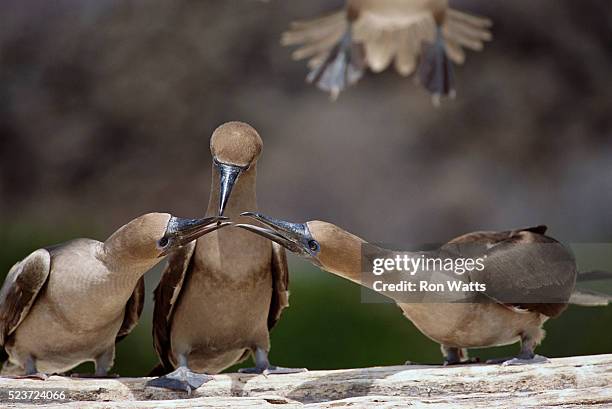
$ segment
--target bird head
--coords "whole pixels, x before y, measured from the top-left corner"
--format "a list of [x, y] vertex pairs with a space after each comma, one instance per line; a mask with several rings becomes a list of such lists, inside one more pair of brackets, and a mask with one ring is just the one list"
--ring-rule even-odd
[[263, 141], [255, 129], [246, 123], [238, 122], [228, 122], [218, 127], [214, 132], [211, 138], [210, 147], [214, 165], [219, 175], [219, 197], [218, 214], [222, 216], [230, 197], [233, 187], [240, 175], [248, 170], [255, 165], [263, 147]]
[[105, 243], [106, 248], [117, 254], [128, 256], [133, 259], [148, 260], [155, 259], [162, 257], [194, 240], [203, 235], [231, 224], [230, 222], [222, 222], [228, 218], [218, 216], [196, 219], [179, 218], [166, 213], [148, 213], [133, 220], [116, 231]]
[[264, 225], [265, 227], [248, 224], [238, 224], [234, 226], [242, 228], [269, 239], [281, 245], [291, 252], [306, 258], [314, 264], [326, 270], [342, 275], [349, 271], [361, 271], [361, 245], [366, 242], [361, 239], [328, 222], [320, 221], [310, 221], [303, 223], [296, 223], [275, 219], [260, 213], [246, 212], [242, 216], [250, 217]]

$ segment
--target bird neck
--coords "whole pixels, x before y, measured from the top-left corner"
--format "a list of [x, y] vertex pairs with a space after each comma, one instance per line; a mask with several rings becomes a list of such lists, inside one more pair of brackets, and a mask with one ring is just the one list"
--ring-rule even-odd
[[150, 269], [162, 260], [162, 258], [157, 258], [158, 254], [151, 254], [147, 245], [139, 246], [138, 238], [124, 234], [119, 230], [109, 237], [103, 244], [103, 250], [100, 258], [107, 267], [110, 273], [119, 277], [118, 282], [119, 284], [124, 282], [129, 287], [133, 281], [135, 282]]
[[[323, 233], [323, 237], [319, 240], [323, 249], [319, 255], [318, 260], [322, 268], [334, 274], [342, 277], [366, 287], [371, 288], [374, 279], [373, 268], [375, 259], [394, 259], [401, 254], [401, 257], [416, 258], [420, 257], [421, 253], [403, 251], [398, 252], [380, 247], [370, 243], [360, 238], [333, 225], [328, 225], [332, 227], [327, 229], [327, 231]], [[418, 280], [418, 277], [407, 275], [405, 278], [406, 281]]]
[[334, 274], [360, 284], [362, 283], [362, 267], [361, 263], [362, 253], [362, 247], [368, 243], [359, 237], [330, 224], [332, 230], [325, 233], [325, 237], [320, 240], [322, 250], [318, 257], [318, 261], [322, 268]]
[[[240, 174], [233, 187], [229, 200], [225, 209], [224, 216], [233, 217], [239, 216], [241, 212], [257, 210], [256, 187], [256, 180], [257, 170], [254, 163], [248, 170], [244, 171]], [[217, 215], [219, 206], [220, 180], [220, 175], [213, 163], [212, 170], [212, 177], [208, 208], [207, 209], [207, 215]]]

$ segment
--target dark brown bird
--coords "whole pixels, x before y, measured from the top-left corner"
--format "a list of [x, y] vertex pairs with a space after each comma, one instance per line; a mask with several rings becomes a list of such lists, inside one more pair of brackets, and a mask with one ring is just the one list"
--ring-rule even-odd
[[[362, 260], [371, 262], [373, 256], [391, 258], [400, 255], [407, 255], [411, 258], [428, 257], [457, 259], [466, 257], [483, 259], [483, 270], [453, 277], [464, 283], [483, 283], [487, 289], [481, 293], [470, 292], [451, 294], [454, 303], [445, 302], [447, 294], [434, 293], [428, 301], [418, 302], [392, 291], [378, 291], [395, 300], [406, 316], [427, 336], [440, 344], [447, 364], [468, 362], [467, 349], [511, 344], [520, 341], [522, 350], [515, 358], [505, 358], [494, 362], [525, 363], [546, 359], [535, 355], [534, 350], [544, 337], [543, 324], [547, 319], [556, 317], [564, 311], [574, 292], [577, 270], [573, 256], [563, 245], [545, 234], [545, 226], [498, 232], [475, 232], [456, 238], [435, 250], [424, 252], [397, 252], [376, 247], [330, 223], [313, 221], [302, 224], [276, 220], [260, 214], [248, 212], [244, 214], [264, 224], [267, 228], [245, 224], [235, 225], [279, 243], [296, 254], [304, 256], [323, 269], [364, 286], [373, 287], [372, 274], [362, 267]], [[417, 283], [423, 275], [399, 274], [401, 280]], [[449, 280], [449, 275], [434, 270], [429, 276], [432, 280]], [[593, 305], [602, 300], [587, 300]]]
[[143, 275], [170, 251], [179, 248], [198, 237], [229, 224], [220, 222], [225, 218], [185, 219], [177, 218], [165, 213], [151, 213], [142, 216], [121, 227], [104, 242], [88, 239], [78, 239], [59, 245], [37, 250], [13, 266], [8, 274], [0, 291], [0, 348], [9, 356], [2, 369], [2, 375], [21, 375], [45, 378], [45, 374], [62, 373], [84, 362], [94, 361], [96, 376], [105, 376], [114, 363], [115, 343], [130, 333], [137, 323], [144, 303], [144, 286]]
[[433, 96], [434, 103], [438, 104], [441, 96], [454, 96], [455, 92], [452, 62], [462, 65], [465, 60], [464, 48], [480, 51], [483, 47], [483, 42], [491, 40], [490, 28], [492, 24], [489, 19], [475, 16], [450, 8], [447, 0], [347, 0], [344, 8], [329, 15], [306, 21], [293, 22], [290, 30], [284, 33], [281, 41], [283, 45], [300, 45], [292, 57], [297, 60], [308, 58], [311, 71], [307, 79], [336, 98], [341, 91], [361, 78], [366, 67], [378, 74], [393, 63], [399, 75], [408, 76], [417, 70], [419, 81]]
[[[149, 386], [162, 387], [190, 392], [212, 378], [208, 374], [215, 374], [254, 355], [255, 368], [240, 370], [251, 373], [286, 373], [303, 370], [271, 366], [267, 358], [270, 347], [269, 332], [279, 319], [283, 309], [288, 306], [288, 270], [285, 251], [281, 246], [239, 229], [224, 229], [201, 238], [171, 255], [159, 285], [155, 291], [155, 304], [153, 328], [154, 343], [160, 362], [153, 375], [167, 374], [148, 382]], [[210, 147], [213, 159], [211, 188], [207, 214], [225, 214], [233, 218], [240, 218], [240, 212], [257, 206], [256, 197], [257, 162], [263, 147], [261, 137], [251, 126], [240, 122], [230, 122], [219, 127], [211, 136]]]

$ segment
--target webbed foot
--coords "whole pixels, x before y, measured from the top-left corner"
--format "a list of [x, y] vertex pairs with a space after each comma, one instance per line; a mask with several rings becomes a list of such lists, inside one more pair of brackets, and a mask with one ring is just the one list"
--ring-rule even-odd
[[145, 386], [159, 387], [173, 390], [186, 391], [189, 395], [194, 390], [201, 386], [214, 378], [210, 375], [197, 373], [193, 372], [186, 367], [179, 367], [174, 371], [166, 375], [148, 381]]

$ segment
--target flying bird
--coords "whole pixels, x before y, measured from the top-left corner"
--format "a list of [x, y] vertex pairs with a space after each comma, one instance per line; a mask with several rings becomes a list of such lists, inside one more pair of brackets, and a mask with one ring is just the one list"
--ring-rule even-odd
[[[224, 229], [201, 238], [171, 255], [155, 294], [153, 333], [155, 348], [161, 362], [150, 374], [159, 377], [149, 381], [146, 385], [190, 392], [211, 379], [210, 374], [215, 374], [230, 366], [242, 362], [253, 354], [256, 367], [240, 369], [248, 373], [286, 373], [304, 370], [278, 367], [270, 364], [268, 354], [270, 347], [269, 332], [279, 320], [282, 310], [288, 306], [289, 275], [285, 251], [281, 246], [239, 229]], [[240, 219], [240, 212], [257, 206], [256, 195], [257, 162], [263, 147], [263, 142], [257, 131], [247, 124], [239, 122], [229, 122], [215, 129], [210, 141], [212, 160], [212, 181], [207, 214], [218, 214]]]
[[[427, 302], [418, 302], [392, 291], [380, 292], [394, 300], [407, 318], [428, 337], [441, 345], [445, 363], [449, 365], [470, 362], [466, 349], [512, 344], [518, 341], [522, 344], [518, 356], [491, 361], [515, 364], [543, 361], [544, 357], [536, 356], [534, 350], [544, 337], [542, 326], [546, 320], [559, 316], [566, 308], [569, 302], [585, 301], [584, 305], [601, 305], [602, 297], [595, 294], [575, 297], [576, 265], [572, 254], [560, 243], [547, 235], [545, 226], [498, 232], [474, 232], [454, 239], [437, 249], [424, 252], [398, 252], [377, 247], [329, 222], [311, 221], [304, 223], [293, 223], [274, 219], [258, 213], [248, 212], [243, 214], [254, 219], [267, 227], [241, 224], [237, 226], [267, 238], [306, 258], [324, 270], [371, 288], [373, 284], [366, 279], [372, 275], [363, 272], [362, 260], [370, 260], [371, 254], [391, 258], [404, 254], [415, 259], [422, 257], [482, 258], [483, 267], [481, 271], [475, 270], [458, 278], [464, 283], [478, 282], [486, 286], [485, 292], [449, 294], [456, 302], [444, 302], [449, 293], [435, 295]], [[415, 283], [423, 278], [419, 275], [402, 274], [402, 280]], [[449, 277], [435, 270], [429, 277]], [[461, 302], [456, 298], [457, 294], [462, 296]]]
[[289, 46], [300, 46], [292, 54], [294, 60], [308, 59], [308, 65], [311, 70], [307, 77], [307, 81], [330, 93], [333, 99], [337, 98], [340, 92], [360, 79], [367, 67], [375, 73], [381, 72], [392, 64], [400, 75], [407, 76], [417, 72], [419, 82], [432, 94], [434, 104], [438, 104], [441, 97], [455, 95], [453, 64], [463, 64], [465, 60], [465, 48], [479, 52], [492, 37], [490, 30], [492, 23], [490, 19], [473, 15], [451, 8], [447, 0], [347, 0], [344, 8], [327, 15], [310, 20], [293, 22], [289, 30], [282, 34], [281, 44]]
[[114, 361], [115, 343], [128, 335], [138, 322], [144, 303], [144, 274], [167, 254], [200, 236], [228, 225], [221, 216], [199, 219], [182, 219], [163, 213], [150, 213], [133, 220], [116, 231], [104, 242], [88, 239], [78, 239], [62, 244], [36, 250], [11, 268], [0, 291], [0, 351], [6, 356], [1, 375], [24, 376], [45, 379], [48, 374], [63, 373], [84, 362], [93, 361], [95, 365], [95, 376], [106, 376]]

